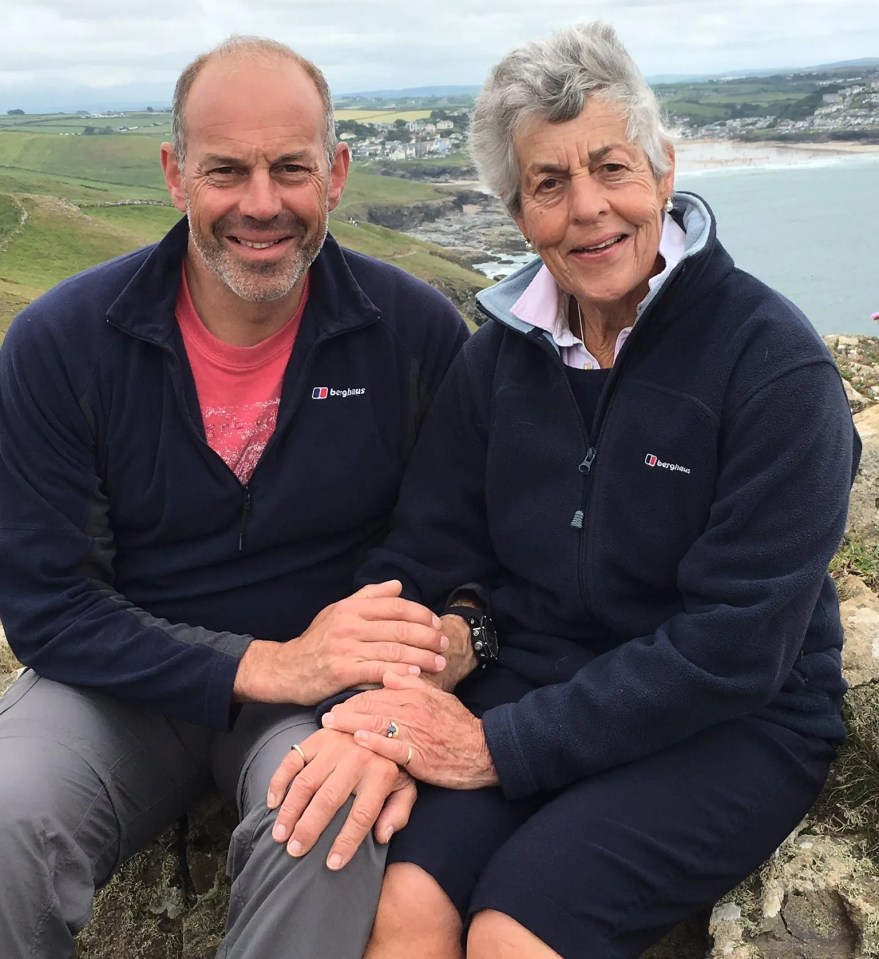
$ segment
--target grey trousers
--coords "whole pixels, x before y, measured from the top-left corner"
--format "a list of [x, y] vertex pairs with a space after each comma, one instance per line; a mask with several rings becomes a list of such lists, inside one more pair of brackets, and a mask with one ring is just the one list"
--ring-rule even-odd
[[274, 817], [264, 805], [269, 778], [292, 744], [314, 732], [313, 710], [287, 706], [244, 705], [232, 732], [225, 734], [178, 722], [96, 691], [64, 686], [26, 671], [0, 699], [0, 953], [4, 959], [68, 959], [73, 955], [75, 935], [91, 917], [94, 892], [110, 879], [116, 867], [185, 813], [213, 781], [224, 795], [236, 798], [241, 819], [228, 854], [232, 889], [226, 937], [217, 955], [223, 959], [360, 959], [370, 932], [383, 876], [385, 849], [368, 839], [349, 865], [335, 874], [324, 865], [332, 839], [338, 832], [347, 807], [328, 828], [312, 853], [295, 860], [270, 835]]

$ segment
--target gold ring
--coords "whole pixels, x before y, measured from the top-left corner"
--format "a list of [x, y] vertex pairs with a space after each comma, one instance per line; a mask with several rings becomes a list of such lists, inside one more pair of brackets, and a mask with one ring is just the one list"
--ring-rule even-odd
[[407, 744], [407, 757], [405, 761], [400, 765], [404, 768], [408, 766], [412, 759], [414, 754], [413, 748], [411, 744]]
[[387, 738], [395, 739], [399, 738], [400, 732], [400, 727], [394, 720], [390, 720], [385, 733]]
[[307, 760], [303, 750], [299, 744], [293, 744], [291, 747], [291, 751], [295, 751], [301, 758], [303, 762], [303, 765], [306, 765], [308, 761]]

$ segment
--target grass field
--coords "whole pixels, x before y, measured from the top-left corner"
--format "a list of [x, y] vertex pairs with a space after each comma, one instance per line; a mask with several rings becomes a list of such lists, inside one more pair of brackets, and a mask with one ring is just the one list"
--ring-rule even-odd
[[21, 199], [28, 216], [24, 229], [10, 241], [0, 257], [0, 284], [10, 284], [9, 290], [31, 297], [36, 296], [66, 276], [143, 244], [153, 238], [149, 230], [143, 231], [131, 225], [116, 225], [90, 217], [73, 204], [52, 197], [28, 196]]
[[143, 243], [152, 242], [161, 238], [181, 216], [180, 212], [169, 203], [162, 205], [144, 205], [82, 206], [81, 210], [94, 220], [104, 223], [123, 234], [129, 233]]
[[408, 122], [430, 118], [430, 110], [375, 110], [341, 109], [335, 111], [335, 117], [337, 121], [356, 121], [362, 123], [381, 123], [392, 124], [399, 119]]
[[44, 132], [58, 134], [79, 135], [87, 128], [99, 131], [105, 129], [114, 130], [120, 127], [127, 127], [126, 133], [143, 136], [166, 137], [171, 127], [171, 117], [169, 112], [151, 112], [127, 112], [123, 115], [52, 114], [40, 115], [0, 115], [0, 131], [33, 132]]
[[163, 180], [159, 163], [159, 146], [156, 138], [120, 134], [68, 137], [40, 133], [4, 131], [0, 135], [0, 167], [64, 177], [75, 176], [78, 180], [164, 190]]
[[368, 206], [373, 205], [406, 205], [445, 197], [449, 193], [441, 188], [415, 181], [371, 173], [365, 167], [355, 164], [352, 168], [338, 210], [339, 215], [363, 217]]

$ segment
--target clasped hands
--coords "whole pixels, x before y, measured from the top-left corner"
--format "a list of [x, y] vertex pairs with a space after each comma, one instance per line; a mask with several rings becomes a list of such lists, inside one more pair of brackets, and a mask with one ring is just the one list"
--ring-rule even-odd
[[[403, 615], [430, 620], [430, 628], [441, 630], [443, 656], [437, 655], [436, 670], [387, 668], [378, 677], [384, 686], [356, 694], [323, 716], [323, 727], [287, 754], [270, 781], [266, 804], [278, 813], [272, 836], [294, 856], [305, 855], [349, 797], [353, 797], [352, 807], [328, 854], [327, 867], [338, 870], [347, 864], [371, 829], [378, 843], [385, 843], [406, 824], [416, 797], [414, 778], [453, 788], [473, 788], [497, 783], [479, 720], [448, 692], [476, 666], [469, 645], [469, 628], [460, 617], [449, 616], [440, 621], [428, 610], [399, 598], [400, 583], [393, 582], [366, 588], [318, 615], [309, 630], [321, 629], [322, 621], [346, 604], [358, 603], [362, 613], [363, 599], [391, 599], [398, 626]], [[400, 731], [399, 738], [388, 738], [387, 731], [392, 719]], [[369, 613], [377, 615], [381, 612], [374, 603]]]

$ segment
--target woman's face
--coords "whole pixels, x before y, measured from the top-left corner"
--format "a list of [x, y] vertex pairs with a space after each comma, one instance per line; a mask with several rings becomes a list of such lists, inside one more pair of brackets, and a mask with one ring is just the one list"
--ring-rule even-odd
[[621, 307], [632, 310], [648, 292], [647, 279], [662, 269], [658, 256], [664, 202], [673, 190], [673, 157], [671, 170], [657, 182], [644, 152], [627, 140], [626, 122], [615, 107], [593, 97], [577, 118], [560, 124], [536, 118], [522, 123], [514, 140], [520, 175], [521, 211], [515, 220], [562, 289], [576, 297], [587, 312], [590, 304], [602, 312]]

